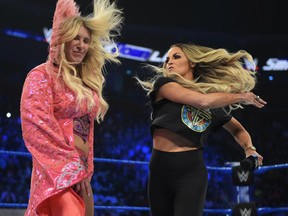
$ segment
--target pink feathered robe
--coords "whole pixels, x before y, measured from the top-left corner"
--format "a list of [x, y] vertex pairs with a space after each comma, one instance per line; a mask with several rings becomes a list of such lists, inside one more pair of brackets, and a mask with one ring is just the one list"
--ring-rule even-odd
[[[47, 63], [43, 63], [30, 71], [26, 78], [23, 89], [20, 108], [21, 114], [23, 138], [26, 146], [32, 156], [32, 170], [30, 196], [28, 207], [25, 215], [31, 216], [37, 215], [36, 210], [40, 203], [49, 197], [61, 192], [65, 189], [72, 186], [86, 178], [91, 178], [94, 169], [93, 162], [93, 157], [94, 121], [99, 105], [99, 99], [96, 93], [93, 92], [95, 102], [95, 106], [92, 111], [88, 110], [86, 101], [82, 102], [79, 109], [76, 109], [76, 98], [74, 94], [64, 83], [61, 77], [57, 75], [58, 68], [54, 68], [54, 71], [47, 71]], [[88, 168], [84, 166], [74, 145], [73, 126], [73, 119], [84, 115], [89, 113], [90, 123], [90, 127], [88, 141], [89, 145]]]

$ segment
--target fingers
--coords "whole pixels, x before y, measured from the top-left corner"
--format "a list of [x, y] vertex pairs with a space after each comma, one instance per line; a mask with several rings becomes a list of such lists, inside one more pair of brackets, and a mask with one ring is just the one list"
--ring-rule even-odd
[[258, 165], [261, 166], [263, 165], [263, 157], [262, 156], [258, 154], [257, 156], [258, 160]]
[[243, 104], [248, 105], [252, 105], [258, 108], [263, 108], [267, 103], [267, 102], [263, 100], [260, 96], [256, 95], [252, 92], [248, 92], [246, 93], [245, 94], [245, 101], [244, 99]]
[[258, 108], [262, 108], [268, 103], [261, 98], [261, 97], [257, 95], [253, 95], [253, 100], [252, 105], [253, 105]]
[[80, 194], [81, 188], [81, 186], [79, 182], [78, 184], [74, 185], [73, 190], [74, 188], [74, 191], [78, 194]]
[[88, 189], [90, 189], [89, 185], [90, 183], [86, 180], [84, 180], [84, 189], [87, 195], [90, 196], [90, 190]]
[[84, 180], [80, 182], [75, 185], [74, 186], [73, 188], [76, 193], [80, 195], [83, 195], [84, 193], [88, 196], [92, 195], [91, 194], [90, 188], [90, 184], [88, 180]]
[[258, 163], [259, 166], [262, 166], [263, 164], [263, 158], [260, 154], [256, 152]]
[[252, 155], [257, 157], [258, 165], [258, 166], [262, 166], [263, 164], [263, 156], [262, 156], [257, 152], [253, 150], [247, 150], [246, 157], [246, 158]]
[[266, 103], [259, 100], [257, 100], [253, 102], [253, 105], [257, 107], [258, 108], [263, 108], [266, 104]]
[[262, 99], [259, 95], [257, 95], [254, 100], [260, 104], [264, 105], [268, 103]]

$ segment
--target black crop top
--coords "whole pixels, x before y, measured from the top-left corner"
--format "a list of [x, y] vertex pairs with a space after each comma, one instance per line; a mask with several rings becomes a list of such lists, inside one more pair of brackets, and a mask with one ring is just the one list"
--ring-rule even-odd
[[175, 133], [187, 139], [193, 143], [193, 147], [203, 147], [203, 141], [207, 135], [211, 131], [215, 131], [230, 120], [233, 117], [222, 108], [214, 109], [209, 109], [205, 110], [196, 108], [192, 106], [176, 103], [163, 98], [155, 103], [156, 94], [160, 87], [170, 82], [177, 82], [173, 79], [168, 77], [159, 77], [155, 82], [153, 91], [150, 94], [151, 103], [152, 107], [152, 114], [151, 116], [152, 120], [150, 128], [152, 136], [155, 128], [164, 128], [170, 130]]

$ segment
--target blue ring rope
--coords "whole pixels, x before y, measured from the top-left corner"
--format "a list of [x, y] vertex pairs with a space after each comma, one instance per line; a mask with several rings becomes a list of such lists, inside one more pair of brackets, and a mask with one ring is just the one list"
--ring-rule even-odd
[[[111, 210], [116, 210], [145, 211], [149, 211], [150, 207], [143, 207], [123, 206], [94, 206], [94, 209]], [[94, 158], [95, 163], [96, 162], [111, 163], [134, 164], [141, 164], [147, 165], [150, 163], [145, 161], [121, 160], [119, 159], [97, 158]], [[282, 207], [274, 208], [266, 207], [262, 207], [257, 209], [258, 214], [265, 214], [277, 212], [288, 212], [288, 207]], [[288, 163], [286, 164], [280, 164], [267, 166], [263, 166], [261, 167], [257, 170], [255, 172], [260, 174], [273, 169], [279, 169], [288, 168]], [[0, 208], [27, 208], [28, 205], [24, 203], [0, 203]], [[12, 151], [0, 150], [0, 154], [16, 155], [17, 156], [31, 157], [31, 154], [28, 152], [20, 152]], [[229, 214], [233, 213], [231, 209], [204, 209], [204, 212], [209, 213], [218, 213]], [[221, 171], [226, 173], [228, 172], [232, 172], [232, 167], [211, 167], [207, 166], [207, 169], [213, 171]]]
[[[111, 163], [133, 164], [138, 164], [147, 165], [150, 163], [146, 161], [125, 160], [119, 159], [99, 158], [94, 158], [95, 163], [96, 162]], [[256, 170], [255, 169], [255, 173], [260, 174], [261, 174], [270, 170], [275, 169], [279, 169], [288, 168], [288, 163], [284, 164], [279, 164], [266, 166], [262, 166]], [[0, 150], [0, 154], [5, 154], [21, 156], [27, 157], [31, 157], [31, 154], [28, 152], [20, 152], [12, 151]], [[225, 173], [233, 172], [232, 171], [232, 167], [215, 167], [207, 166], [207, 169], [211, 171], [221, 171]]]
[[[99, 210], [120, 210], [139, 211], [148, 211], [150, 210], [149, 207], [141, 207], [121, 206], [94, 206], [94, 209]], [[278, 207], [274, 208], [266, 207], [262, 207], [257, 209], [257, 213], [262, 215], [263, 214], [273, 213], [288, 212], [288, 207]], [[16, 208], [18, 209], [27, 208], [28, 205], [23, 203], [0, 203], [0, 208]], [[204, 212], [207, 213], [214, 213], [231, 214], [233, 210], [229, 209], [204, 209]]]

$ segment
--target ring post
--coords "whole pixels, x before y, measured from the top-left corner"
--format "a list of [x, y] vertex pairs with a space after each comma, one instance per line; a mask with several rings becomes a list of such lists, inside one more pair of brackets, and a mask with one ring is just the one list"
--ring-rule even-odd
[[231, 180], [226, 182], [232, 182], [229, 186], [231, 187], [227, 190], [230, 191], [230, 198], [232, 205], [232, 216], [258, 216], [256, 206], [254, 201], [253, 203], [254, 195], [253, 197], [254, 191], [254, 176], [253, 172], [248, 170], [244, 170], [240, 165], [240, 162], [229, 162], [225, 163], [226, 166], [230, 166], [232, 169], [232, 178]]

